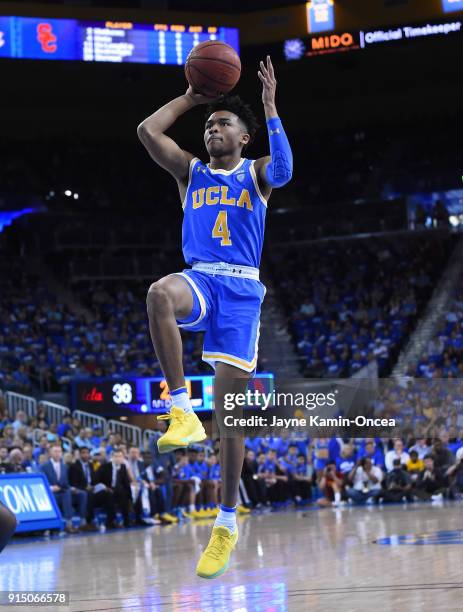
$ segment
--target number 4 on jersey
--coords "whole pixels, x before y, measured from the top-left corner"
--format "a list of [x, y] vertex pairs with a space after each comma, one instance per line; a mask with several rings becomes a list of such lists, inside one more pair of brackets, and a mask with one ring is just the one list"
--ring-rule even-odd
[[227, 211], [219, 211], [216, 221], [213, 228], [212, 235], [213, 238], [221, 238], [220, 246], [230, 246], [232, 243], [230, 239], [230, 232], [228, 228], [227, 217]]

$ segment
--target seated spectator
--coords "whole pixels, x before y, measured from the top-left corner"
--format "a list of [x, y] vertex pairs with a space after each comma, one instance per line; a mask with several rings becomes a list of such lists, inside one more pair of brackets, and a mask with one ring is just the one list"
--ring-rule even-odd
[[355, 466], [356, 462], [354, 447], [350, 444], [345, 444], [341, 450], [340, 455], [336, 460], [336, 469], [338, 473], [342, 474], [344, 482], [346, 482], [348, 476]]
[[24, 472], [23, 461], [24, 458], [21, 449], [15, 448], [10, 451], [9, 458], [9, 467], [6, 471], [6, 473], [19, 473]]
[[[94, 521], [94, 511], [96, 507], [101, 507], [107, 515], [106, 524], [107, 528], [116, 528], [115, 517], [116, 513], [113, 493], [108, 490], [104, 485], [96, 486], [96, 470], [90, 458], [90, 451], [88, 447], [81, 447], [79, 455], [81, 456], [73, 462], [69, 468], [69, 485], [77, 490], [86, 491], [88, 500], [87, 509], [87, 524], [91, 526]], [[90, 526], [89, 530], [94, 530]]]
[[431, 448], [427, 443], [427, 442], [426, 438], [419, 438], [413, 446], [411, 446], [409, 452], [414, 451], [418, 452], [418, 458], [421, 460], [431, 452]]
[[209, 508], [218, 508], [221, 484], [221, 469], [218, 455], [211, 452], [206, 462], [208, 467], [207, 476], [205, 481], [207, 490], [207, 496]]
[[418, 478], [419, 473], [424, 469], [424, 464], [423, 460], [419, 459], [418, 452], [415, 450], [411, 450], [409, 454], [410, 454], [410, 458], [406, 465], [407, 471], [410, 476], [412, 484], [415, 484]]
[[371, 460], [372, 464], [381, 468], [384, 468], [384, 454], [381, 448], [377, 446], [374, 440], [366, 440], [364, 446], [360, 448], [359, 453], [359, 458], [367, 457]]
[[[132, 501], [133, 501], [137, 524], [142, 525], [148, 524], [155, 513], [154, 508], [152, 510], [152, 503], [156, 498], [155, 494], [156, 486], [154, 482], [150, 484], [146, 476], [146, 467], [144, 462], [141, 458], [140, 448], [134, 446], [130, 446], [128, 454], [128, 466], [132, 475], [134, 480], [131, 485], [132, 489]], [[152, 493], [150, 501], [150, 492]]]
[[24, 471], [28, 472], [33, 471], [34, 465], [34, 461], [32, 456], [33, 452], [33, 448], [31, 444], [28, 443], [23, 446], [23, 461], [22, 466], [23, 464]]
[[285, 461], [289, 464], [294, 467], [295, 469], [298, 464], [299, 456], [299, 452], [298, 445], [294, 442], [290, 442], [288, 447], [288, 451], [285, 456]]
[[274, 504], [282, 504], [290, 500], [289, 476], [287, 467], [277, 457], [277, 452], [273, 449], [269, 449], [267, 453], [263, 469], [263, 473], [261, 469], [258, 476], [262, 473], [266, 475], [265, 482], [267, 489], [267, 499]]
[[142, 475], [144, 486], [148, 497], [149, 509], [149, 515], [153, 520], [158, 520], [163, 524], [170, 524], [178, 522], [178, 519], [166, 511], [166, 500], [163, 491], [164, 479], [154, 472], [150, 454], [148, 452], [144, 461], [145, 469]]
[[99, 447], [101, 444], [103, 437], [102, 431], [100, 427], [98, 425], [94, 425], [93, 428], [93, 433], [90, 439], [90, 440], [92, 447]]
[[403, 465], [402, 460], [402, 455], [393, 459], [392, 466], [392, 470], [389, 471], [386, 477], [385, 490], [380, 492], [379, 499], [381, 499], [385, 502], [399, 502], [403, 500], [413, 501], [411, 490], [412, 486], [410, 477]]
[[456, 451], [456, 460], [455, 464], [448, 468], [446, 475], [448, 477], [450, 485], [450, 494], [453, 498], [457, 495], [463, 494], [463, 447], [462, 447]]
[[434, 465], [434, 461], [431, 455], [428, 455], [424, 460], [424, 469], [419, 474], [413, 492], [420, 500], [429, 500], [438, 501], [442, 499], [446, 486], [446, 480], [441, 470]]
[[343, 478], [342, 474], [337, 473], [335, 462], [329, 461], [323, 470], [320, 478], [318, 481], [318, 487], [324, 496], [317, 500], [317, 504], [323, 507], [330, 506], [339, 506], [344, 503], [341, 498], [343, 490]]
[[27, 427], [28, 420], [27, 415], [24, 411], [20, 410], [19, 409], [16, 413], [16, 417], [14, 422], [12, 424], [13, 429], [15, 434], [17, 434], [18, 429], [25, 426]]
[[[255, 458], [255, 452], [249, 448], [246, 449], [241, 476], [245, 487], [247, 495], [253, 507], [260, 507], [268, 502], [267, 501], [266, 488], [264, 479], [258, 476], [258, 464]], [[265, 462], [265, 453], [259, 453], [261, 463]]]
[[308, 464], [306, 456], [302, 453], [297, 456], [297, 465], [292, 469], [290, 485], [293, 498], [297, 504], [305, 502], [311, 499], [312, 495], [311, 487], [314, 474], [312, 465]]
[[48, 428], [50, 424], [47, 416], [46, 411], [41, 405], [37, 410], [36, 416], [37, 422], [44, 422], [46, 426], [46, 428]]
[[9, 458], [9, 452], [7, 447], [6, 444], [2, 444], [1, 446], [0, 444], [0, 473], [7, 473], [7, 470], [8, 472], [10, 467]]
[[373, 501], [379, 498], [381, 491], [381, 485], [383, 478], [383, 473], [380, 467], [373, 464], [370, 457], [365, 456], [357, 462], [355, 466], [348, 475], [348, 481], [351, 485], [346, 488], [346, 494], [354, 503], [361, 504], [369, 500]]
[[192, 472], [192, 478], [196, 480], [200, 487], [200, 489], [196, 497], [196, 506], [199, 506], [199, 513], [204, 515], [207, 514], [207, 510], [215, 506], [212, 501], [211, 496], [211, 488], [217, 489], [216, 493], [218, 493], [217, 485], [217, 481], [208, 482], [209, 466], [205, 459], [205, 452], [200, 448], [190, 447], [188, 450], [189, 462]]
[[106, 488], [113, 494], [115, 503], [122, 513], [125, 528], [130, 526], [129, 519], [129, 511], [131, 496], [131, 484], [127, 468], [125, 464], [125, 458], [123, 453], [120, 449], [115, 449], [109, 462], [101, 465], [96, 474], [96, 483], [104, 484]]
[[385, 465], [387, 472], [391, 472], [394, 468], [394, 463], [395, 459], [400, 459], [400, 463], [405, 466], [410, 458], [408, 453], [404, 449], [403, 441], [400, 439], [396, 439], [394, 443], [394, 448], [386, 453], [385, 458]]
[[330, 458], [329, 454], [330, 440], [326, 438], [315, 438], [313, 445], [313, 460], [314, 468], [316, 471], [318, 480], [324, 472], [324, 468], [328, 465]]
[[454, 463], [454, 457], [450, 450], [447, 447], [446, 442], [440, 438], [436, 438], [434, 442], [431, 453], [431, 455], [434, 461], [435, 467], [445, 471]]
[[14, 444], [14, 430], [12, 426], [12, 425], [7, 424], [9, 425], [5, 425], [4, 430], [3, 428], [2, 442], [7, 448], [11, 448]]
[[48, 459], [50, 443], [47, 435], [41, 435], [39, 440], [39, 444], [33, 451], [32, 456], [34, 461], [38, 463], [40, 455], [44, 455]]
[[75, 445], [79, 448], [84, 446], [88, 447], [93, 448], [91, 441], [92, 430], [89, 428], [81, 428], [78, 435], [75, 437], [74, 441]]
[[193, 517], [196, 515], [195, 500], [197, 489], [197, 484], [193, 478], [193, 473], [186, 454], [183, 450], [175, 452], [177, 460], [173, 468], [173, 507], [187, 507], [188, 515]]
[[[177, 517], [174, 517], [172, 513], [173, 505], [173, 470], [175, 463], [174, 453], [168, 453], [160, 454], [157, 445], [155, 438], [151, 438], [149, 446], [151, 457], [151, 465], [149, 466], [154, 478], [154, 481], [157, 486], [162, 487], [162, 492], [165, 510], [164, 515], [169, 521], [173, 522], [178, 521]], [[165, 432], [167, 427], [165, 421], [161, 421], [158, 425], [162, 433]]]
[[73, 430], [72, 424], [72, 420], [73, 420], [71, 415], [65, 415], [62, 420], [62, 422], [58, 425], [57, 432], [58, 436], [63, 437], [65, 437], [70, 430], [71, 434]]
[[68, 470], [62, 458], [63, 453], [61, 445], [56, 443], [52, 445], [50, 452], [51, 458], [41, 465], [41, 470], [46, 476], [56, 501], [62, 512], [66, 522], [66, 532], [71, 533], [77, 533], [79, 530], [72, 526], [72, 519], [73, 513], [72, 506], [74, 497], [78, 504], [81, 523], [80, 530], [87, 531], [86, 521], [87, 503], [87, 495], [86, 491], [72, 490], [69, 484], [68, 475]]

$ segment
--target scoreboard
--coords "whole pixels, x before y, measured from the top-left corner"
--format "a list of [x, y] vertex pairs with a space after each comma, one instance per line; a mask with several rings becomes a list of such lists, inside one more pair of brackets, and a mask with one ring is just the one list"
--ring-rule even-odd
[[[128, 378], [111, 379], [107, 378], [93, 379], [74, 379], [71, 384], [72, 406], [73, 410], [80, 410], [108, 417], [129, 416], [135, 414], [152, 414], [169, 412], [171, 405], [171, 401], [167, 384], [164, 378], [159, 377], [149, 378]], [[186, 385], [194, 411], [210, 411], [214, 408], [213, 389], [213, 376], [208, 375], [186, 376]], [[260, 373], [248, 382], [248, 391], [258, 390], [263, 393], [272, 393], [274, 386], [274, 376], [270, 373]]]
[[219, 40], [230, 45], [239, 53], [238, 29], [213, 26], [190, 25], [146, 24], [113, 21], [95, 22], [66, 19], [54, 19], [31, 17], [0, 16], [0, 58], [62, 60], [76, 60], [94, 62], [126, 62], [180, 65], [184, 64], [189, 53], [197, 44], [209, 40]]

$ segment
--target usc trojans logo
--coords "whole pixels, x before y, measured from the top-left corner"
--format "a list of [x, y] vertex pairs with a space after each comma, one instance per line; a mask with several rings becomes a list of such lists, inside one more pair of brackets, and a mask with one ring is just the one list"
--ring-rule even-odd
[[37, 27], [37, 39], [41, 46], [42, 50], [46, 53], [55, 53], [57, 49], [57, 39], [56, 35], [52, 31], [52, 25], [49, 23], [40, 23]]

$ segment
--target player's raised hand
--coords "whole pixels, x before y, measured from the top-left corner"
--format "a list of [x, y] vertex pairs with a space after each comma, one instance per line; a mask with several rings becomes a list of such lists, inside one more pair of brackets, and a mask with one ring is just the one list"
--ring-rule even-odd
[[266, 61], [266, 65], [262, 60], [260, 63], [260, 69], [258, 72], [258, 76], [262, 83], [263, 84], [262, 99], [264, 106], [275, 105], [275, 98], [276, 86], [277, 82], [275, 77], [274, 70], [271, 60], [270, 56], [267, 56]]
[[210, 104], [215, 102], [221, 98], [222, 96], [217, 97], [213, 98], [206, 96], [198, 92], [190, 85], [186, 91], [186, 95], [190, 97], [194, 102], [194, 103], [198, 105], [203, 104]]

